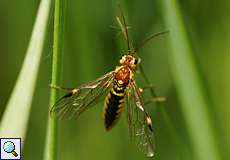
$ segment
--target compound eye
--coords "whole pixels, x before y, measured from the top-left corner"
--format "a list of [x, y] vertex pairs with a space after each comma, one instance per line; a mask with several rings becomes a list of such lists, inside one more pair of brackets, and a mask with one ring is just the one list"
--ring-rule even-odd
[[122, 64], [124, 63], [124, 58], [123, 60], [124, 55], [124, 53], [120, 58], [119, 63]]
[[138, 62], [137, 58], [136, 60], [135, 58], [134, 64], [136, 65]]
[[121, 60], [122, 58], [125, 54], [122, 54], [120, 57]]

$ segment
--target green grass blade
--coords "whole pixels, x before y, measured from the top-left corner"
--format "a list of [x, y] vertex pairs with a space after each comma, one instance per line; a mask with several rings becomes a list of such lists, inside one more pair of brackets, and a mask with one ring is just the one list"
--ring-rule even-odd
[[[61, 60], [62, 45], [61, 40], [63, 39], [64, 21], [64, 8], [65, 10], [64, 4], [65, 2], [61, 0], [55, 0], [54, 19], [54, 25], [53, 42], [53, 46], [52, 67], [52, 71], [51, 84], [56, 86], [60, 84], [60, 80]], [[44, 159], [49, 160], [56, 160], [57, 158], [57, 122], [55, 118], [48, 117], [48, 125], [46, 139], [46, 143], [44, 155]], [[51, 90], [50, 103], [50, 107], [52, 107], [55, 103], [57, 99], [57, 90], [53, 88]]]
[[216, 146], [216, 142], [214, 138], [214, 133], [210, 119], [210, 116], [208, 110], [207, 100], [205, 97], [205, 91], [203, 90], [200, 78], [193, 53], [187, 37], [186, 31], [178, 5], [176, 0], [162, 0], [161, 2], [163, 13], [164, 19], [167, 27], [170, 31], [169, 37], [171, 45], [172, 51], [169, 60], [171, 64], [171, 67], [177, 89], [182, 107], [182, 111], [184, 115], [188, 127], [188, 131], [190, 135], [193, 149], [197, 159], [202, 160], [207, 159], [212, 160], [216, 160], [220, 159], [218, 151]]
[[6, 107], [0, 126], [0, 137], [21, 137], [23, 143], [26, 136], [27, 125], [29, 117], [34, 90], [35, 88], [38, 71], [43, 48], [43, 45], [46, 33], [46, 28], [48, 20], [50, 8], [50, 0], [42, 0], [39, 7], [31, 38], [28, 47], [24, 61], [20, 72], [13, 90], [10, 98]]

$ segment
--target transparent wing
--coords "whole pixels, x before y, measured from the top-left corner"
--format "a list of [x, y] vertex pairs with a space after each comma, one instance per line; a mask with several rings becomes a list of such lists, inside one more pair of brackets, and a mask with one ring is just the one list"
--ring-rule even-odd
[[108, 90], [112, 87], [113, 83], [114, 75], [114, 71], [112, 71], [94, 81], [84, 84], [81, 85], [77, 88], [71, 89], [70, 92], [65, 95], [58, 100], [51, 109], [50, 113], [52, 117], [53, 115], [59, 119], [67, 118], [68, 119], [77, 118], [81, 113], [97, 103], [100, 98], [101, 97], [106, 94]]
[[144, 152], [147, 157], [153, 157], [154, 155], [155, 143], [154, 138], [154, 134], [153, 132], [151, 118], [144, 108], [143, 103], [139, 90], [136, 85], [134, 80], [132, 83], [131, 81], [127, 92], [127, 96], [126, 100], [127, 108], [127, 116], [131, 140], [135, 142], [135, 143], [142, 152]]

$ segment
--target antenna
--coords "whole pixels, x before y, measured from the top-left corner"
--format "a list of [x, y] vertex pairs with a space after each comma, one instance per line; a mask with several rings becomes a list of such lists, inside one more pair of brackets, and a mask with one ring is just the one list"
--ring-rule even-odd
[[118, 23], [121, 29], [121, 31], [122, 31], [127, 42], [127, 47], [129, 52], [130, 50], [130, 48], [133, 47], [131, 42], [130, 42], [128, 33], [128, 29], [124, 14], [122, 9], [120, 5], [118, 5], [119, 7], [120, 12], [122, 20], [122, 22], [119, 17], [116, 17]]
[[143, 48], [144, 45], [152, 39], [158, 36], [163, 35], [167, 33], [169, 33], [169, 31], [165, 31], [161, 32], [155, 33], [146, 38], [142, 40], [139, 46], [136, 50], [137, 53], [141, 48]]

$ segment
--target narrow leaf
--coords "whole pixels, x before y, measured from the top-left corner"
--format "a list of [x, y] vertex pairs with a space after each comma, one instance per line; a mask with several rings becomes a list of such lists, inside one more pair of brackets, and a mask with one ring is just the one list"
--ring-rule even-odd
[[218, 160], [220, 159], [218, 151], [216, 145], [216, 141], [214, 137], [214, 133], [213, 128], [208, 110], [207, 100], [205, 96], [205, 92], [202, 86], [201, 79], [198, 71], [193, 53], [187, 37], [186, 29], [183, 22], [180, 10], [178, 5], [177, 0], [161, 0], [162, 9], [165, 22], [167, 27], [170, 31], [169, 37], [172, 51], [170, 55], [169, 61], [171, 64], [171, 68], [174, 78], [175, 83], [179, 97], [182, 109], [186, 122], [191, 139], [192, 146], [196, 157], [196, 159], [202, 160], [206, 159], [213, 160]]
[[[51, 84], [56, 86], [60, 84], [61, 62], [62, 57], [61, 55], [63, 43], [62, 44], [64, 28], [65, 6], [65, 2], [61, 0], [55, 0], [54, 19], [54, 24], [53, 41], [53, 45], [52, 66], [52, 71]], [[56, 160], [57, 158], [57, 122], [55, 118], [53, 117], [48, 117], [48, 122], [46, 138], [46, 143], [44, 155], [44, 159], [47, 160]], [[51, 89], [50, 102], [50, 107], [52, 107], [55, 103], [57, 99], [57, 90], [53, 88]]]
[[24, 61], [20, 72], [13, 90], [5, 110], [0, 126], [0, 137], [18, 137], [22, 138], [22, 142], [24, 142], [26, 135], [27, 125], [29, 117], [33, 95], [36, 83], [39, 66], [42, 53], [45, 36], [46, 32], [46, 28], [48, 20], [50, 8], [50, 0], [41, 0], [33, 30]]

